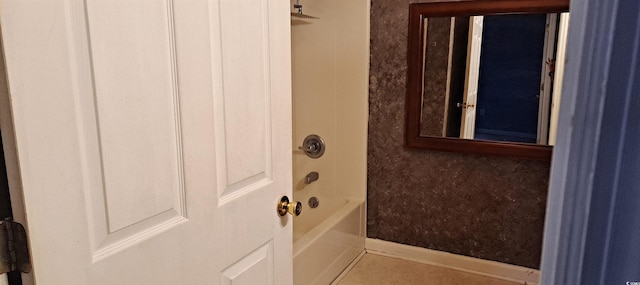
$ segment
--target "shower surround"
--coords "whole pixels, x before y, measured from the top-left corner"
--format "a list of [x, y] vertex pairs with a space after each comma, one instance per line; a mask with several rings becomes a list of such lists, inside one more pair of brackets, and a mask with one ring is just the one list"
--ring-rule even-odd
[[[299, 4], [304, 6], [303, 12], [320, 19], [292, 18], [293, 124], [293, 146], [302, 146], [306, 137], [313, 134], [320, 136], [326, 145], [324, 153], [316, 158], [309, 157], [302, 150], [294, 149], [293, 158], [293, 199], [304, 204], [302, 214], [294, 219], [294, 285], [330, 284], [364, 249], [365, 233], [366, 152], [369, 49], [369, 11], [368, 0], [299, 0]], [[301, 147], [310, 151], [316, 146]]]

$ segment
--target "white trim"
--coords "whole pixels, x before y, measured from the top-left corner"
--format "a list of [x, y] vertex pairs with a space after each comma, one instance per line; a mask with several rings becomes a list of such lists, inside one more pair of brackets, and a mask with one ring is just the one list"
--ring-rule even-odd
[[[549, 144], [549, 126], [551, 107], [553, 83], [561, 80], [554, 80], [549, 76], [552, 71], [550, 64], [547, 60], [555, 60], [555, 65], [558, 66], [557, 54], [560, 47], [556, 47], [556, 37], [558, 33], [559, 14], [553, 13], [547, 15], [544, 43], [543, 55], [541, 61], [541, 76], [540, 74], [541, 88], [539, 98], [539, 102], [537, 134], [536, 144]], [[557, 78], [562, 78], [559, 75]]]
[[538, 284], [540, 277], [540, 272], [539, 270], [487, 260], [454, 254], [391, 242], [375, 239], [367, 238], [365, 241], [365, 250], [369, 253], [398, 258], [416, 262], [460, 271], [523, 284], [531, 285]]
[[569, 25], [569, 12], [565, 12], [560, 14], [556, 58], [555, 70], [552, 99], [551, 112], [549, 117], [550, 121], [549, 125], [550, 127], [548, 137], [549, 135], [548, 144], [551, 145], [555, 145], [557, 137], [558, 126], [562, 93], [564, 73], [566, 62], [568, 29]]

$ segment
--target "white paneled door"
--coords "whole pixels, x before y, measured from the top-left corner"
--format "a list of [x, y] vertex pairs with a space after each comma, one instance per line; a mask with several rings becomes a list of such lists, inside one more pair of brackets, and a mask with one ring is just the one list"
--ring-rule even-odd
[[291, 195], [291, 103], [289, 0], [69, 0], [63, 1], [1, 0], [0, 17], [16, 141], [36, 284], [292, 284], [291, 245], [292, 217], [279, 218], [276, 213], [276, 204], [283, 195]]

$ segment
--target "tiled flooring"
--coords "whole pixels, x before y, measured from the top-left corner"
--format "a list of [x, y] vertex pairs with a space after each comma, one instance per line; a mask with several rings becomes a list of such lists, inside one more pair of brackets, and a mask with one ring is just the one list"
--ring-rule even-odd
[[497, 279], [475, 274], [434, 266], [373, 254], [365, 254], [362, 258], [347, 274], [337, 285], [388, 285], [395, 284], [402, 285], [409, 284], [432, 285], [518, 285], [518, 283]]

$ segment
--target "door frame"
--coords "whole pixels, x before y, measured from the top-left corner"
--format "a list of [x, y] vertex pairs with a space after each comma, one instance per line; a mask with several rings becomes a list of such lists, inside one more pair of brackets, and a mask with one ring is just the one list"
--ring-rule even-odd
[[590, 0], [586, 1], [572, 1], [566, 70], [564, 78], [563, 93], [557, 143], [554, 150], [544, 236], [540, 284], [623, 284], [627, 281], [639, 281], [640, 247], [634, 240], [640, 232], [638, 219], [640, 208], [629, 204], [640, 199], [637, 189], [640, 179], [630, 166], [638, 167], [640, 163], [640, 135], [637, 129], [638, 111], [632, 107], [639, 107], [640, 75], [640, 2], [616, 0], [610, 1]]
[[480, 59], [483, 36], [484, 16], [471, 16], [469, 22], [469, 31], [467, 53], [467, 59], [463, 102], [461, 106], [462, 110], [462, 115], [460, 131], [460, 138], [467, 139], [474, 139], [475, 133], [476, 110], [478, 94], [478, 86], [480, 71]]
[[560, 21], [561, 13], [551, 13], [547, 15], [546, 28], [544, 42], [544, 49], [542, 59], [540, 81], [541, 89], [538, 104], [539, 104], [538, 111], [537, 135], [536, 142], [538, 144], [549, 144], [550, 120], [553, 83], [554, 82], [552, 74], [554, 71], [552, 65], [554, 65], [557, 58], [557, 52], [561, 50], [558, 44], [558, 35], [560, 27]]
[[[7, 181], [9, 185], [10, 201], [12, 209], [13, 220], [26, 226], [27, 223], [23, 200], [22, 185], [20, 178], [19, 167], [15, 142], [13, 119], [10, 106], [10, 97], [8, 91], [8, 86], [4, 53], [4, 45], [1, 31], [3, 27], [0, 27], [0, 129], [3, 130], [0, 138], [3, 142], [3, 146], [6, 170], [7, 174]], [[33, 284], [33, 273], [21, 273], [22, 284]], [[0, 285], [3, 285], [2, 281], [7, 280], [6, 276], [0, 275]]]

